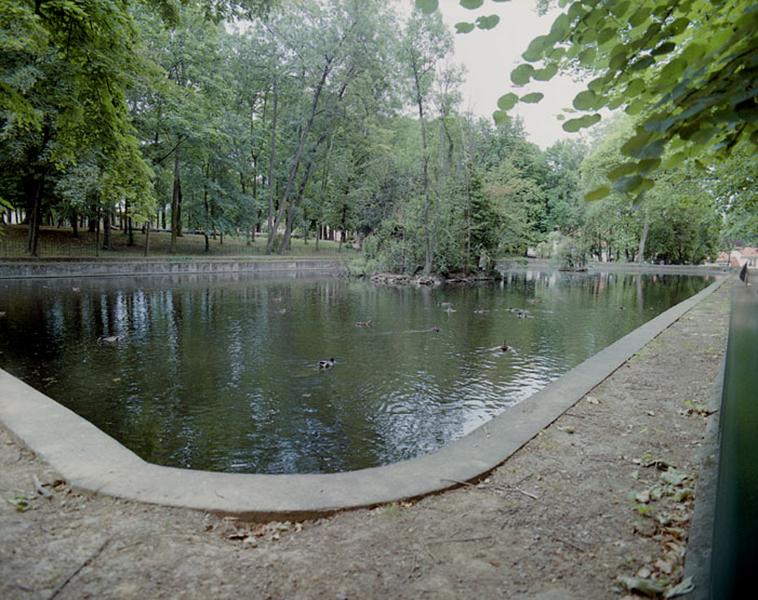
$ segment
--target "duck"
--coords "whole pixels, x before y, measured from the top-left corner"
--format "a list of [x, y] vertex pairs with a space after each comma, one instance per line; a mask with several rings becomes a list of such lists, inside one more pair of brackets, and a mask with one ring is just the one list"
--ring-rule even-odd
[[360, 321], [356, 322], [355, 326], [358, 327], [367, 328], [372, 326], [372, 320], [370, 319], [366, 321]]
[[320, 369], [324, 369], [333, 367], [336, 363], [336, 362], [335, 358], [328, 358], [330, 359], [321, 360], [318, 362], [318, 366]]
[[500, 351], [504, 353], [509, 351], [512, 348], [508, 345], [507, 344], [505, 340], [502, 345], [500, 347]]
[[98, 339], [99, 344], [100, 343], [112, 344], [117, 342], [119, 341], [121, 336], [104, 336]]
[[431, 327], [431, 331], [434, 332], [440, 332], [440, 327], [435, 325]]

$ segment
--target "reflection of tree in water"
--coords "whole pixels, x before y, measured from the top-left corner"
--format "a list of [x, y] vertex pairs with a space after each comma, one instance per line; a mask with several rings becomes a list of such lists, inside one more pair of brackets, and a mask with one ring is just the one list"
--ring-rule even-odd
[[[373, 466], [429, 452], [458, 437], [528, 395], [643, 322], [707, 285], [701, 278], [627, 273], [563, 274], [529, 271], [508, 273], [502, 283], [470, 288], [381, 288], [346, 280], [173, 277], [127, 281], [91, 280], [74, 293], [69, 282], [11, 283], [7, 316], [1, 323], [0, 349], [7, 369], [53, 396], [149, 460], [165, 464], [219, 470], [273, 472], [329, 472]], [[338, 360], [333, 369], [318, 370], [317, 360], [333, 356]], [[506, 339], [516, 352], [491, 352]], [[101, 337], [119, 336], [114, 344], [97, 343]], [[355, 322], [372, 319], [371, 328], [357, 328]], [[530, 318], [518, 319], [514, 308], [526, 310]]]

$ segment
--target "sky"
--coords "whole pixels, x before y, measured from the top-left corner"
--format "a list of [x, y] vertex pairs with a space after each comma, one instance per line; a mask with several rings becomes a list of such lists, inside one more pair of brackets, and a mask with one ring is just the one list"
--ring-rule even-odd
[[[473, 11], [462, 8], [456, 0], [440, 0], [440, 9], [444, 20], [454, 32], [454, 24], [461, 21], [473, 21], [477, 16], [495, 14], [500, 16], [500, 23], [492, 30], [476, 30], [467, 34], [455, 34], [455, 63], [464, 65], [467, 71], [466, 80], [462, 90], [463, 98], [462, 109], [478, 115], [490, 117], [497, 108], [497, 99], [510, 91], [521, 95], [534, 91], [541, 91], [546, 96], [537, 104], [518, 104], [509, 114], [522, 116], [530, 140], [544, 149], [559, 139], [578, 139], [580, 135], [565, 133], [556, 117], [562, 108], [570, 106], [573, 98], [584, 87], [565, 76], [556, 76], [549, 82], [534, 82], [519, 89], [510, 83], [510, 71], [521, 62], [520, 55], [535, 36], [547, 33], [557, 12], [553, 12], [543, 17], [537, 16], [535, 0], [514, 0], [510, 2], [498, 2], [486, 1], [480, 9]], [[401, 0], [405, 3], [412, 4], [414, 0]]]

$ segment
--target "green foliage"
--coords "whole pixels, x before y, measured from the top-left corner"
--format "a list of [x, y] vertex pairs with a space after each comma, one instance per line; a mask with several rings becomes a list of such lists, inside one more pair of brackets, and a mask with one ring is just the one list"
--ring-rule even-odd
[[[272, 251], [287, 252], [292, 235], [308, 239], [324, 226], [364, 245], [367, 267], [412, 272], [427, 268], [439, 272], [487, 269], [500, 254], [522, 255], [538, 246], [575, 269], [585, 251], [597, 257], [697, 262], [715, 251], [724, 220], [722, 242], [755, 240], [756, 216], [754, 145], [746, 137], [752, 127], [742, 104], [725, 112], [723, 103], [703, 106], [673, 99], [654, 107], [654, 95], [675, 93], [660, 86], [673, 77], [686, 87], [702, 77], [714, 77], [732, 94], [730, 74], [716, 70], [720, 54], [703, 74], [691, 73], [690, 64], [702, 64], [693, 44], [713, 53], [713, 39], [696, 40], [696, 20], [680, 21], [697, 2], [677, 5], [669, 17], [644, 10], [657, 2], [623, 8], [619, 2], [571, 3], [546, 35], [533, 40], [511, 77], [514, 86], [551, 79], [563, 68], [595, 77], [575, 99], [563, 127], [573, 132], [596, 124], [604, 107], [621, 106], [632, 116], [612, 123], [594, 140], [591, 154], [581, 143], [560, 142], [543, 152], [528, 141], [520, 121], [507, 115], [518, 103], [540, 103], [541, 92], [505, 93], [499, 100], [493, 124], [461, 113], [460, 70], [444, 64], [453, 40], [441, 20], [436, 1], [419, 0], [411, 17], [402, 21], [382, 0], [304, 0], [282, 10], [267, 0], [50, 0], [40, 3], [11, 0], [0, 4], [0, 196], [24, 214], [57, 220], [124, 215], [141, 224], [161, 213], [178, 237], [183, 227], [221, 241], [220, 233], [251, 236], [262, 229]], [[495, 28], [499, 18], [485, 12], [455, 26], [458, 32]], [[696, 161], [700, 146], [731, 153], [729, 161], [717, 166]], [[668, 127], [650, 127], [659, 111], [678, 118]], [[740, 31], [744, 24], [735, 11], [717, 3], [716, 24], [728, 9]], [[727, 134], [714, 114], [726, 117], [732, 147], [716, 147]], [[746, 95], [751, 89], [750, 68], [739, 66]], [[251, 17], [244, 27], [236, 28], [233, 16]], [[474, 11], [485, 5], [478, 0], [460, 4]], [[640, 37], [654, 21], [661, 27]]]
[[582, 246], [580, 242], [572, 238], [560, 235], [556, 242], [553, 258], [559, 270], [564, 271], [580, 271], [586, 269], [587, 259], [586, 251]]
[[[758, 11], [752, 0], [724, 1], [691, 0], [673, 3], [667, 0], [572, 2], [561, 1], [557, 4], [564, 9], [555, 19], [549, 32], [532, 40], [522, 56], [525, 62], [511, 72], [511, 82], [517, 86], [527, 85], [530, 80], [547, 81], [561, 71], [591, 77], [586, 89], [573, 98], [573, 108], [589, 114], [565, 120], [563, 127], [567, 132], [576, 132], [600, 122], [600, 109], [621, 109], [638, 119], [622, 152], [631, 170], [624, 175], [609, 174], [614, 182], [622, 178], [616, 189], [637, 198], [655, 183], [647, 175], [659, 167], [650, 165], [649, 160], [661, 158], [667, 150], [680, 162], [689, 158], [726, 158], [741, 141], [755, 148], [758, 143], [758, 88], [756, 81], [758, 54], [754, 41], [755, 32], [758, 27]], [[506, 112], [514, 107], [510, 100], [498, 109]], [[597, 198], [603, 195], [605, 188], [598, 188], [590, 197]], [[544, 13], [551, 2], [543, 0], [539, 9]], [[533, 94], [525, 94], [520, 101], [533, 102]], [[478, 8], [482, 2], [464, 3], [469, 8]], [[502, 123], [506, 116], [497, 111], [494, 117]]]

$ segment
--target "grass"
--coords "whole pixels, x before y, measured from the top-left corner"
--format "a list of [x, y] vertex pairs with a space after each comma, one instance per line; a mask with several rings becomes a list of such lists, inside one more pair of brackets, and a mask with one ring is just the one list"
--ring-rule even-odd
[[[134, 232], [134, 246], [128, 246], [128, 236], [117, 230], [111, 231], [112, 250], [97, 249], [95, 233], [80, 231], [78, 237], [74, 237], [71, 228], [42, 227], [40, 233], [37, 255], [41, 258], [144, 259], [145, 235], [138, 230]], [[170, 258], [195, 257], [212, 258], [265, 256], [266, 236], [258, 237], [249, 245], [244, 237], [224, 236], [222, 245], [219, 238], [210, 240], [209, 251], [205, 252], [205, 240], [202, 234], [187, 233], [178, 238], [175, 253], [170, 252], [170, 232], [152, 230], [150, 234], [148, 258]], [[360, 254], [345, 243], [340, 251], [338, 242], [320, 240], [317, 252], [314, 239], [310, 239], [306, 244], [301, 238], [293, 238], [287, 256], [310, 257], [344, 256], [348, 258]], [[0, 258], [27, 258], [27, 227], [23, 225], [0, 225]]]

